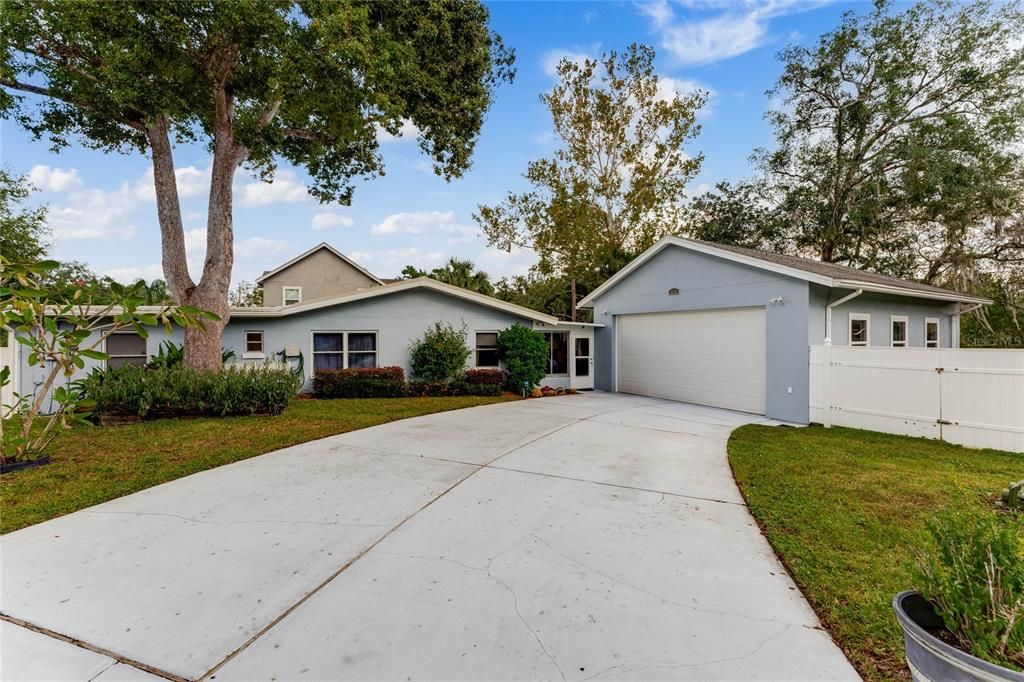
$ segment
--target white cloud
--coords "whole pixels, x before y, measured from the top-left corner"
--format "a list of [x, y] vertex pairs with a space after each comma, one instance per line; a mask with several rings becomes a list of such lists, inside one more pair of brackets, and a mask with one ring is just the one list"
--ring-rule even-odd
[[388, 215], [383, 221], [372, 226], [371, 233], [377, 235], [412, 234], [440, 234], [445, 235], [452, 239], [463, 239], [468, 238], [476, 234], [476, 229], [471, 226], [457, 223], [454, 211], [420, 211], [418, 212], [401, 212]]
[[[294, 246], [285, 241], [256, 236], [235, 240], [233, 247], [234, 260], [233, 269], [233, 277], [234, 281], [251, 280], [264, 271], [279, 265], [286, 260], [285, 256], [293, 253]], [[184, 231], [186, 253], [190, 273], [195, 278], [202, 274], [206, 250], [207, 228], [197, 228]]]
[[709, 99], [713, 91], [711, 88], [694, 80], [688, 79], [679, 79], [666, 76], [659, 76], [655, 99], [668, 102], [675, 98], [676, 94], [685, 96], [692, 94], [698, 90], [703, 90], [709, 93]]
[[718, 61], [739, 55], [759, 46], [766, 33], [766, 28], [754, 13], [743, 15], [727, 14], [703, 20], [665, 27], [662, 33], [662, 45], [684, 64], [704, 64]]
[[126, 182], [119, 190], [109, 191], [95, 189], [86, 189], [69, 192], [64, 203], [51, 205], [47, 215], [49, 226], [57, 240], [129, 238], [135, 234], [135, 227], [131, 219], [131, 214], [137, 205], [138, 199], [130, 185]]
[[420, 269], [429, 270], [442, 264], [446, 259], [445, 254], [439, 251], [422, 252], [415, 247], [402, 248], [404, 249], [368, 251], [354, 251], [347, 254], [351, 258], [378, 276], [387, 277], [397, 276], [405, 265], [412, 265]]
[[[209, 191], [211, 172], [211, 166], [200, 168], [194, 166], [179, 167], [174, 170], [179, 198], [182, 199], [206, 196]], [[139, 178], [136, 184], [136, 191], [140, 199], [155, 201], [154, 173], [151, 167]]]
[[520, 248], [514, 248], [509, 252], [497, 249], [491, 248], [472, 258], [473, 262], [486, 272], [495, 280], [502, 277], [526, 274], [529, 270], [538, 260], [538, 256], [532, 249]]
[[300, 180], [295, 172], [286, 169], [277, 171], [273, 181], [269, 183], [258, 180], [248, 182], [240, 187], [240, 198], [239, 202], [242, 207], [257, 207], [283, 203], [301, 203], [309, 200], [310, 196], [304, 183]]
[[417, 139], [420, 132], [413, 122], [409, 120], [404, 120], [398, 131], [397, 135], [393, 135], [378, 124], [376, 127], [376, 136], [378, 143], [384, 144], [397, 141], [408, 141]]
[[593, 59], [591, 53], [599, 51], [600, 45], [595, 45], [585, 51], [579, 50], [557, 49], [551, 50], [545, 53], [542, 59], [542, 64], [544, 72], [552, 78], [557, 77], [557, 68], [562, 59], [566, 59], [577, 64], [582, 65], [586, 59]]
[[323, 231], [337, 228], [350, 227], [355, 223], [350, 216], [328, 212], [322, 212], [314, 215], [312, 219], [312, 229], [315, 231]]
[[833, 0], [744, 0], [740, 1], [718, 0], [681, 0], [680, 4], [695, 13], [721, 12], [717, 14], [678, 21], [670, 5], [664, 0], [658, 2], [639, 4], [639, 11], [650, 19], [652, 28], [660, 34], [662, 46], [682, 63], [695, 65], [711, 63], [734, 57], [761, 46], [769, 41], [769, 22], [772, 18], [812, 9], [827, 4]]
[[43, 165], [34, 165], [28, 175], [29, 182], [39, 190], [45, 192], [65, 192], [79, 189], [84, 185], [77, 169], [71, 169], [67, 170]]
[[163, 279], [164, 276], [161, 264], [151, 264], [141, 267], [137, 266], [115, 267], [104, 270], [101, 274], [122, 283], [132, 283], [140, 279], [146, 280], [147, 282], [157, 279]]

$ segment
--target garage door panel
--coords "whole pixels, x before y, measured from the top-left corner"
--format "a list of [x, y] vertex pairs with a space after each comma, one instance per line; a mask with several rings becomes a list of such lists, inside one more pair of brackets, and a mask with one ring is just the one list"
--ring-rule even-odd
[[740, 308], [734, 309], [627, 315], [616, 317], [618, 391], [759, 413], [764, 413], [764, 308]]

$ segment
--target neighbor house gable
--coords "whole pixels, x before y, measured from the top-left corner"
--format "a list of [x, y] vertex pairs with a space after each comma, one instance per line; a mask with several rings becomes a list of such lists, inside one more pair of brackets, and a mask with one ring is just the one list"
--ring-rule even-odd
[[289, 289], [291, 294], [298, 295], [300, 303], [326, 299], [382, 285], [382, 281], [357, 263], [326, 243], [322, 243], [274, 269], [263, 274], [257, 281], [264, 291], [264, 306], [273, 307], [284, 305], [285, 288]]

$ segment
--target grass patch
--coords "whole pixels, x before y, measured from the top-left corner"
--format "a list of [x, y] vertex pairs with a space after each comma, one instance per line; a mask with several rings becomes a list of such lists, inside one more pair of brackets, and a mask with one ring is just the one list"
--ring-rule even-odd
[[1024, 471], [1024, 455], [992, 450], [975, 450], [936, 441], [844, 428], [813, 427], [794, 429], [750, 425], [734, 430], [728, 445], [730, 464], [752, 514], [820, 618], [863, 677], [869, 680], [908, 679], [901, 632], [889, 603], [897, 592], [912, 587], [910, 566], [916, 550], [926, 541], [925, 519], [941, 509], [960, 504], [991, 505], [997, 493]]
[[516, 399], [511, 396], [325, 400], [296, 400], [281, 416], [269, 416], [157, 420], [122, 426], [75, 428], [58, 436], [49, 449], [53, 463], [41, 467], [5, 474], [0, 481], [0, 533], [5, 533], [194, 473], [311, 440], [410, 417]]

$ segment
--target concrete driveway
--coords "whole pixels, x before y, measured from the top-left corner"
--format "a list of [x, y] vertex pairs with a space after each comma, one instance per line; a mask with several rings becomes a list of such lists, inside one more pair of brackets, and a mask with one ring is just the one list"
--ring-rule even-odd
[[406, 420], [312, 442], [191, 476], [2, 537], [1, 678], [19, 679], [125, 680], [167, 678], [233, 680], [404, 679], [857, 679], [854, 671], [820, 625], [760, 534], [733, 483], [724, 448], [730, 430], [758, 417], [654, 399], [595, 393], [495, 405]]

